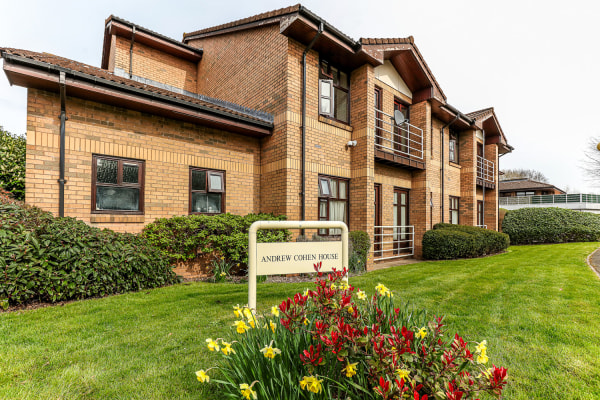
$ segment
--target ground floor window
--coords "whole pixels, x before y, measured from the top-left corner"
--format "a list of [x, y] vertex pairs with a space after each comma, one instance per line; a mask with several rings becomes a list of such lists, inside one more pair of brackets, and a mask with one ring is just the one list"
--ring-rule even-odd
[[450, 203], [449, 207], [450, 211], [450, 223], [453, 224], [459, 224], [459, 197], [450, 196]]
[[190, 213], [195, 214], [218, 214], [224, 212], [225, 184], [225, 172], [221, 171], [190, 167], [190, 191], [189, 195], [190, 201]]
[[[349, 184], [348, 180], [344, 178], [340, 178], [323, 176], [319, 176], [318, 185], [319, 183], [319, 221], [342, 221], [348, 224], [348, 190]], [[319, 229], [319, 235], [341, 235], [341, 229]]]
[[92, 172], [92, 212], [101, 213], [124, 213], [141, 214], [144, 210], [144, 161], [99, 155], [93, 155]]
[[484, 206], [483, 201], [477, 201], [477, 225], [481, 227], [484, 225]]

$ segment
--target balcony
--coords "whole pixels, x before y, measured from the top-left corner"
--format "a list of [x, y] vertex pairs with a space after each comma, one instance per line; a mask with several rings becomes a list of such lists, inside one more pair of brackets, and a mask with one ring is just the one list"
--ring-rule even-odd
[[495, 163], [480, 156], [477, 156], [477, 177], [476, 182], [478, 186], [480, 186], [491, 189], [495, 189]]
[[499, 207], [511, 210], [522, 208], [553, 207], [565, 208], [579, 211], [583, 211], [596, 213], [600, 213], [600, 195], [590, 194], [564, 194], [560, 195], [539, 195], [527, 196], [505, 197], [499, 197]]
[[423, 130], [407, 122], [397, 125], [394, 122], [393, 116], [375, 108], [375, 159], [382, 163], [397, 166], [407, 167], [413, 169], [425, 169], [423, 142]]
[[385, 260], [411, 256], [414, 255], [414, 226], [375, 226], [373, 249], [373, 257], [374, 261]]

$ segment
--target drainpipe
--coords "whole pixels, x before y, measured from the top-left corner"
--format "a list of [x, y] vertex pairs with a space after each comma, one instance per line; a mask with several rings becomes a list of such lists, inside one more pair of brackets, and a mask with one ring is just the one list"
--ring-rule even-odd
[[64, 217], [64, 190], [66, 182], [65, 177], [65, 135], [66, 109], [65, 105], [66, 101], [66, 77], [65, 72], [60, 72], [59, 80], [61, 108], [60, 119], [60, 147], [59, 170], [59, 177], [58, 181], [59, 185], [59, 217]]
[[[318, 31], [304, 51], [302, 58], [303, 75], [302, 98], [302, 112], [301, 133], [302, 139], [301, 152], [302, 174], [301, 180], [302, 182], [301, 195], [302, 199], [301, 216], [302, 221], [306, 221], [306, 198], [305, 194], [306, 190], [305, 188], [306, 184], [305, 182], [306, 170], [306, 111], [306, 77], [307, 73], [306, 60], [308, 52], [311, 50], [314, 44], [323, 31], [324, 25], [321, 20]], [[301, 230], [301, 235], [304, 236], [304, 229]]]
[[134, 44], [135, 40], [136, 28], [137, 27], [133, 26], [132, 31], [132, 35], [130, 44], [129, 59], [129, 78], [132, 79], [133, 73], [132, 67], [133, 51]]
[[455, 117], [452, 121], [444, 125], [441, 129], [441, 165], [440, 169], [441, 185], [441, 222], [444, 223], [444, 203], [445, 205], [444, 196], [445, 179], [444, 172], [445, 153], [444, 140], [444, 130], [458, 120], [462, 113], [458, 112]]
[[[482, 228], [485, 224], [485, 196], [486, 190], [485, 183], [485, 179], [483, 179], [482, 190], [483, 195], [482, 206], [483, 210], [482, 211], [482, 224], [481, 222]], [[485, 131], [486, 130], [482, 129], [482, 139], [483, 145], [482, 156], [483, 160], [482, 161], [482, 172], [485, 178], [485, 172], [483, 168], [485, 168]]]

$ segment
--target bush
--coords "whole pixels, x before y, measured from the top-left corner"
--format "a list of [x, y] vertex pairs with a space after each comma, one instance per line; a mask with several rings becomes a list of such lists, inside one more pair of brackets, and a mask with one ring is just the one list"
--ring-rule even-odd
[[349, 261], [349, 268], [351, 272], [357, 272], [366, 270], [367, 261], [370, 248], [371, 247], [370, 238], [367, 232], [363, 231], [349, 231], [349, 248], [350, 252]]
[[0, 187], [12, 193], [15, 198], [21, 200], [25, 199], [25, 172], [26, 150], [26, 138], [11, 134], [0, 127]]
[[415, 312], [406, 305], [395, 306], [392, 292], [380, 283], [376, 288], [376, 294], [370, 297], [348, 284], [341, 271], [316, 280], [316, 289], [297, 294], [271, 309], [271, 314], [256, 314], [247, 308], [234, 307], [235, 317], [235, 332], [229, 335], [230, 339], [206, 339], [209, 350], [223, 353], [217, 368], [210, 368], [196, 372], [199, 381], [210, 383], [210, 375], [217, 374], [214, 380], [220, 387], [216, 390], [223, 398], [240, 399], [396, 399], [407, 398], [420, 400], [433, 399], [472, 399], [486, 393], [499, 399], [507, 380], [507, 369], [489, 365], [486, 341], [469, 343], [457, 335], [448, 335], [442, 318], [428, 319], [424, 311]]
[[14, 305], [35, 301], [54, 302], [92, 297], [156, 287], [179, 282], [167, 259], [143, 238], [132, 234], [126, 234], [90, 227], [83, 222], [72, 218], [55, 218], [50, 214], [39, 209], [13, 202], [4, 202], [0, 196], [0, 299], [8, 299], [9, 304]]
[[[142, 235], [152, 244], [157, 247], [174, 262], [194, 259], [198, 254], [216, 252], [228, 262], [247, 264], [248, 260], [248, 231], [252, 223], [262, 220], [286, 220], [285, 216], [274, 216], [270, 214], [250, 214], [242, 216], [227, 213], [212, 216], [204, 215], [174, 216], [176, 217], [158, 219], [144, 228]], [[290, 233], [286, 230], [258, 230], [257, 237], [257, 242], [284, 242], [290, 240]]]
[[469, 226], [439, 223], [434, 226], [434, 229], [426, 232], [423, 237], [423, 257], [426, 259], [445, 259], [468, 258], [479, 257], [485, 255], [498, 253], [506, 249], [510, 243], [508, 235], [487, 229]]
[[511, 244], [556, 243], [596, 241], [600, 240], [600, 215], [559, 208], [523, 208], [507, 212], [503, 222], [503, 231], [510, 236]]

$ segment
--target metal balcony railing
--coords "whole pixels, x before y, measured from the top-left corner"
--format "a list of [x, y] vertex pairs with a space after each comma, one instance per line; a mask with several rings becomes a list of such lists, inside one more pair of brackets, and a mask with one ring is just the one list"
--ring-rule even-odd
[[477, 178], [486, 181], [490, 182], [495, 183], [495, 165], [492, 161], [485, 159], [481, 156], [477, 156]]
[[499, 206], [508, 205], [546, 205], [551, 206], [555, 204], [584, 203], [600, 204], [600, 195], [588, 194], [562, 194], [558, 195], [538, 195], [526, 196], [504, 197], [499, 197]]
[[410, 256], [414, 255], [414, 226], [375, 226], [375, 230], [373, 248], [373, 258], [375, 261], [380, 260], [391, 259]]
[[423, 159], [423, 130], [407, 122], [397, 125], [394, 122], [393, 116], [375, 108], [375, 147], [384, 151], [409, 158]]

